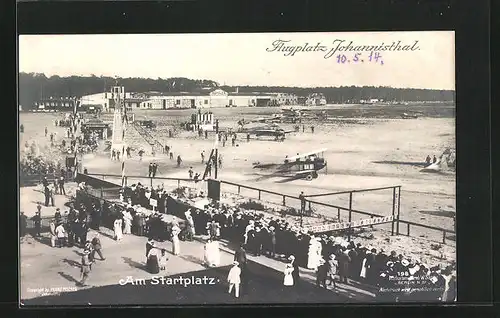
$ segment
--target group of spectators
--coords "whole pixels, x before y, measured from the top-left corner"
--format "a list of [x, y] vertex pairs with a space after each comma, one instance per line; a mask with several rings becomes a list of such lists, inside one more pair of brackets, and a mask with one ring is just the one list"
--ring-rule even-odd
[[[201, 208], [196, 208], [186, 203], [181, 203], [163, 189], [150, 189], [138, 184], [124, 189], [122, 195], [123, 202], [128, 202], [127, 208], [106, 204], [105, 210], [116, 218], [121, 216], [120, 210], [128, 210], [133, 216], [132, 234], [145, 235], [155, 239], [164, 240], [170, 238], [168, 225], [161, 222], [161, 213], [168, 213], [185, 220], [180, 226], [184, 234], [179, 236], [182, 239], [192, 239], [190, 234], [208, 235], [213, 239], [223, 239], [238, 244], [243, 244], [247, 252], [257, 256], [262, 255], [283, 260], [293, 254], [299, 267], [310, 268], [311, 245], [319, 241], [323, 267], [334, 257], [338, 281], [343, 283], [358, 282], [382, 291], [384, 287], [389, 291], [380, 293], [381, 297], [385, 297], [389, 300], [415, 297], [420, 300], [426, 297], [429, 301], [441, 299], [454, 300], [455, 265], [443, 266], [428, 266], [418, 259], [410, 258], [396, 252], [377, 249], [330, 235], [312, 233], [283, 219], [266, 214], [212, 202]], [[157, 213], [152, 213], [146, 216], [140, 212], [142, 208], [151, 209], [149, 198], [157, 199]], [[415, 295], [416, 288], [404, 289], [418, 280], [418, 286], [426, 286], [426, 293]], [[399, 292], [390, 292], [396, 286], [401, 290], [412, 290], [406, 294]], [[315, 270], [321, 270], [314, 265]], [[409, 284], [404, 285], [403, 281]], [[446, 295], [442, 294], [446, 290]]]

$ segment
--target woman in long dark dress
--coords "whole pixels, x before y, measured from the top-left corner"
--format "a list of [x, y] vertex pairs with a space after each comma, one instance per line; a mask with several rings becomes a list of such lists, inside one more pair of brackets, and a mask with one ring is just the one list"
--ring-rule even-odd
[[146, 266], [149, 273], [154, 274], [158, 274], [160, 271], [159, 259], [161, 255], [161, 253], [159, 249], [154, 247], [149, 251], [147, 259], [147, 264]]

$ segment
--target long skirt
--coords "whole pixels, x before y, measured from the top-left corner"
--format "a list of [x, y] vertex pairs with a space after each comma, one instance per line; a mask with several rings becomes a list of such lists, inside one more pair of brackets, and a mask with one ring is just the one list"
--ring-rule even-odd
[[149, 273], [154, 274], [158, 274], [160, 271], [158, 258], [156, 255], [152, 255], [148, 258], [147, 263], [147, 269]]
[[173, 253], [174, 255], [178, 255], [180, 252], [180, 244], [179, 239], [178, 237], [174, 237], [172, 240], [173, 246]]

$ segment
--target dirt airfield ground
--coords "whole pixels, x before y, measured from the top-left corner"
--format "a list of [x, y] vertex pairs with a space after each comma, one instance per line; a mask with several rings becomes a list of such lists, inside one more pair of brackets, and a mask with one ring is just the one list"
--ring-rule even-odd
[[[443, 215], [455, 209], [455, 174], [451, 172], [440, 174], [420, 173], [420, 167], [408, 163], [421, 163], [427, 155], [438, 157], [447, 148], [455, 149], [455, 131], [454, 106], [426, 106], [420, 105], [413, 108], [393, 106], [373, 106], [327, 107], [328, 117], [334, 118], [330, 123], [306, 122], [306, 132], [290, 133], [284, 142], [245, 140], [245, 136], [239, 136], [238, 147], [231, 147], [230, 143], [218, 148], [223, 157], [223, 166], [219, 173], [219, 179], [254, 187], [296, 196], [303, 190], [306, 195], [328, 192], [401, 185], [401, 219], [453, 230], [453, 220]], [[142, 146], [147, 152], [142, 161], [135, 155], [125, 163], [127, 175], [147, 176], [147, 163], [155, 160], [159, 165], [158, 176], [187, 178], [189, 166], [202, 174], [204, 167], [201, 163], [200, 153], [203, 149], [208, 154], [214, 145], [214, 138], [206, 139], [197, 137], [194, 133], [180, 131], [179, 122], [188, 121], [195, 110], [176, 110], [172, 111], [136, 111], [136, 119], [151, 119], [159, 125], [154, 133], [161, 142], [170, 145], [176, 157], [180, 154], [184, 162], [180, 168], [163, 154], [152, 155], [137, 132], [131, 126], [127, 131], [126, 138], [130, 145], [137, 149]], [[376, 248], [384, 246], [400, 253], [411, 254], [430, 264], [449, 262], [455, 259], [454, 241], [449, 239], [439, 251], [432, 251], [430, 240], [439, 241], [443, 233], [411, 227], [413, 237], [393, 236], [383, 230], [390, 229], [390, 225], [375, 226], [374, 236], [378, 239], [371, 239], [366, 242]], [[329, 149], [323, 154], [328, 162], [327, 171], [322, 171], [317, 179], [312, 181], [298, 180], [283, 183], [283, 178], [262, 178], [252, 167], [252, 162], [271, 163], [281, 163], [287, 155], [316, 150], [321, 148]], [[54, 127], [53, 121], [63, 115], [55, 113], [20, 113], [20, 122], [26, 129], [20, 136], [20, 149], [24, 148], [24, 142], [36, 140], [43, 153], [49, 153], [48, 140], [42, 133], [46, 125], [51, 132], [57, 132], [58, 140], [64, 135], [64, 128]], [[353, 209], [384, 215], [392, 215], [392, 190], [382, 190], [375, 192], [353, 194]], [[212, 110], [221, 127], [236, 127], [236, 121], [240, 119], [251, 120], [278, 112], [277, 108], [229, 108]], [[91, 173], [120, 174], [120, 163], [109, 159], [109, 154], [96, 153], [83, 157], [83, 165]], [[28, 187], [20, 201], [20, 207], [28, 215], [36, 209], [36, 202], [42, 198], [40, 193], [36, 199], [32, 199]], [[317, 197], [315, 201], [348, 207], [348, 195]], [[400, 112], [422, 111], [421, 117], [414, 119], [400, 119]], [[317, 212], [329, 216], [337, 216], [337, 210], [323, 209], [316, 206]], [[282, 202], [280, 197], [263, 194], [261, 199], [275, 203]], [[257, 198], [257, 192], [242, 190], [241, 195]], [[226, 192], [237, 192], [236, 187], [224, 185], [222, 190]], [[170, 129], [176, 130], [176, 137], [169, 139], [166, 133]], [[27, 247], [21, 247], [25, 260], [29, 260]], [[347, 213], [341, 213], [342, 220], [347, 220]], [[314, 134], [308, 128], [312, 125], [316, 126]], [[282, 125], [287, 131], [294, 125]], [[406, 233], [406, 226], [401, 226], [400, 232]], [[367, 217], [353, 215], [354, 220]], [[290, 202], [291, 206], [297, 207], [298, 202]]]
[[[291, 133], [284, 142], [252, 140], [248, 143], [241, 134], [235, 148], [228, 143], [225, 147], [218, 146], [223, 158], [223, 166], [219, 173], [219, 179], [296, 196], [303, 190], [306, 195], [367, 188], [401, 185], [401, 219], [449, 229], [453, 228], [452, 218], [439, 215], [455, 210], [455, 173], [432, 174], [420, 172], [421, 167], [409, 163], [421, 163], [427, 155], [438, 156], [447, 148], [455, 149], [455, 120], [444, 112], [441, 119], [435, 108], [426, 115], [435, 116], [412, 119], [384, 118], [397, 116], [389, 106], [363, 113], [363, 106], [351, 110], [351, 119], [346, 123], [338, 119], [332, 123], [307, 122], [305, 132]], [[147, 165], [151, 160], [159, 163], [159, 176], [172, 177], [187, 177], [187, 171], [191, 165], [195, 171], [203, 173], [200, 154], [203, 150], [208, 155], [214, 144], [214, 138], [198, 138], [194, 133], [184, 132], [174, 127], [183, 121], [187, 121], [194, 110], [170, 111], [148, 111], [136, 112], [136, 119], [151, 119], [159, 125], [153, 133], [163, 143], [169, 145], [176, 156], [181, 155], [183, 162], [181, 168], [177, 168], [175, 163], [161, 153], [153, 157], [139, 135], [130, 126], [125, 137], [136, 150], [141, 144], [147, 152], [141, 163], [136, 155], [126, 163], [127, 175], [147, 175]], [[329, 149], [323, 154], [329, 165], [314, 181], [298, 180], [287, 182], [282, 178], [267, 178], [253, 168], [251, 163], [282, 163], [285, 157], [322, 148]], [[353, 209], [384, 215], [392, 214], [392, 190], [381, 190], [376, 192], [358, 193], [353, 196]], [[275, 108], [229, 108], [212, 110], [222, 126], [236, 128], [237, 119], [252, 120], [279, 110]], [[110, 161], [108, 155], [100, 153], [84, 157], [82, 165], [92, 173], [120, 174], [120, 163]], [[45, 121], [50, 130], [54, 129], [52, 122], [59, 114], [21, 114], [20, 121], [25, 122], [26, 132], [22, 142], [33, 133], [41, 137], [44, 127], [38, 123]], [[348, 207], [348, 194], [314, 198], [315, 201]], [[346, 120], [346, 108], [333, 107], [329, 112], [329, 118], [340, 112]], [[177, 129], [177, 137], [170, 139], [165, 136], [168, 129]], [[280, 198], [263, 195], [263, 200], [273, 201]], [[235, 191], [234, 187], [225, 186], [225, 191]], [[308, 128], [312, 125], [316, 126], [314, 134]], [[280, 125], [285, 129], [292, 129], [291, 125]], [[429, 106], [421, 106], [417, 109], [424, 109]], [[257, 193], [247, 193], [253, 196]]]

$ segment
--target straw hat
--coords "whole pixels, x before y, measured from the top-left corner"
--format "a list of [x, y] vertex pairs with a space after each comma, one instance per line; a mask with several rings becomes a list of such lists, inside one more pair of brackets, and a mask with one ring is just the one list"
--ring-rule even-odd
[[288, 260], [292, 260], [291, 261], [295, 260], [295, 256], [294, 255], [290, 255], [288, 258]]

